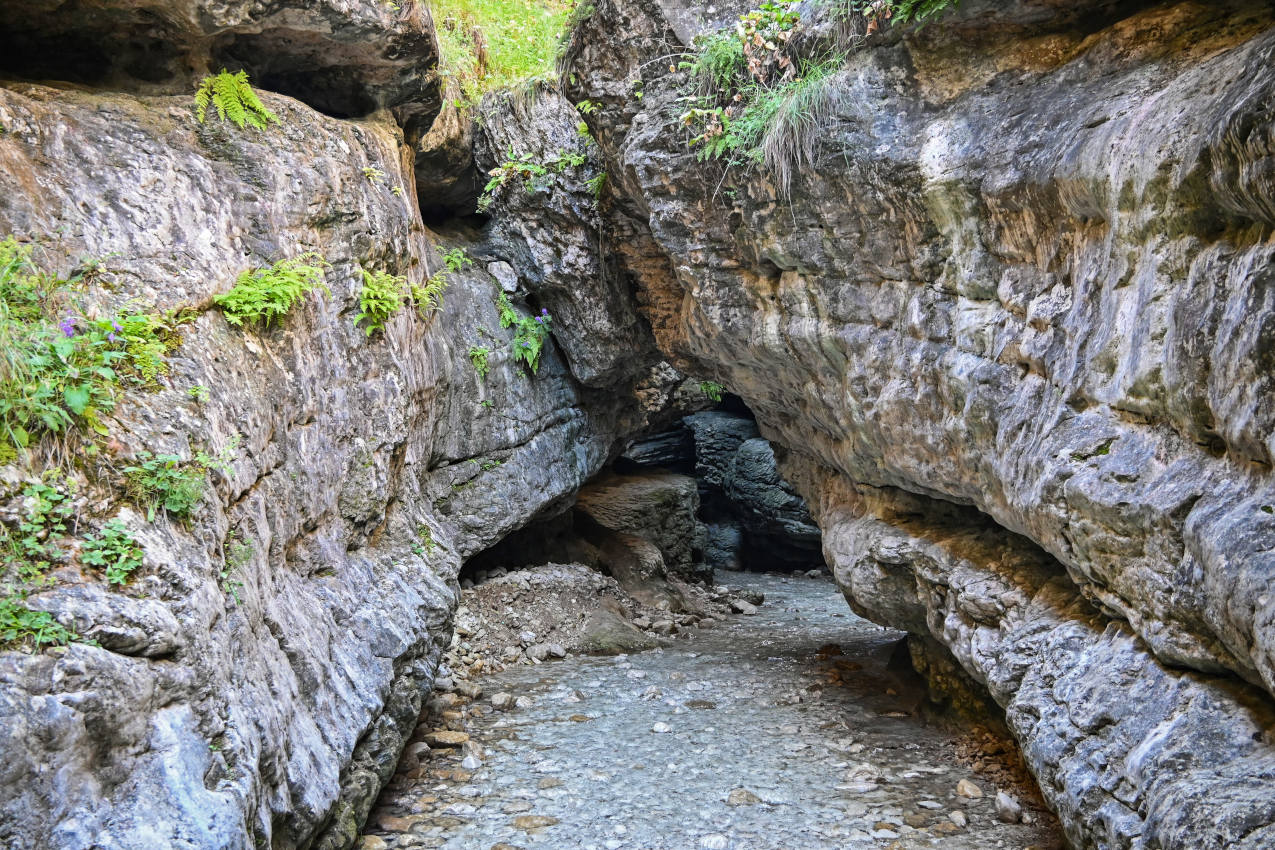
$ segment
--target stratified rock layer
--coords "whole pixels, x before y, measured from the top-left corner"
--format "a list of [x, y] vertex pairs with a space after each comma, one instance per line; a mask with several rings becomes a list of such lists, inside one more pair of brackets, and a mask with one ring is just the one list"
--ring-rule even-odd
[[[806, 26], [812, 50], [835, 39], [849, 54], [824, 94], [827, 119], [792, 138], [792, 179], [785, 186], [762, 169], [697, 161], [681, 119], [688, 80], [658, 59], [696, 27], [678, 0], [601, 0], [569, 44], [568, 94], [601, 105], [589, 119], [606, 155], [615, 195], [611, 217], [660, 345], [691, 373], [710, 375], [746, 401], [820, 520], [830, 561], [859, 608], [880, 621], [937, 637], [1004, 706], [1047, 793], [1077, 843], [1102, 847], [1262, 847], [1269, 843], [1272, 793], [1252, 778], [1267, 776], [1275, 753], [1262, 731], [1275, 683], [1275, 597], [1268, 592], [1275, 548], [1270, 293], [1275, 257], [1275, 11], [1264, 3], [1056, 4], [973, 0], [918, 32], [868, 31], [862, 18]], [[981, 627], [947, 626], [957, 598], [942, 578], [962, 563], [991, 588], [1003, 582], [1002, 554], [1026, 538], [1047, 581], [1023, 585], [1024, 598], [1049, 604], [971, 603]], [[990, 541], [951, 560], [932, 554], [926, 522], [966, 505], [965, 521]], [[874, 555], [844, 548], [855, 533], [865, 547], [892, 527], [918, 541]], [[1130, 714], [1128, 693], [1097, 683], [1117, 674], [1148, 699], [1146, 723]], [[878, 491], [917, 501], [899, 514], [860, 494]], [[1026, 634], [1037, 635], [1028, 677], [1017, 653]], [[873, 562], [893, 564], [892, 580], [863, 580]], [[1211, 742], [1187, 753], [1173, 748], [1186, 739]], [[1206, 816], [1185, 814], [1207, 797]]]
[[[494, 303], [502, 285], [483, 268], [519, 260], [464, 232], [442, 238], [424, 228], [413, 196], [410, 155], [400, 127], [391, 120], [339, 121], [282, 96], [262, 94], [283, 123], [264, 133], [193, 120], [190, 98], [107, 94], [15, 83], [0, 89], [0, 233], [41, 240], [40, 261], [65, 273], [82, 257], [107, 258], [85, 297], [90, 309], [192, 310], [159, 391], [126, 394], [107, 421], [117, 465], [141, 450], [182, 454], [231, 448], [232, 463], [188, 525], [161, 518], [151, 525], [108, 488], [117, 473], [98, 467], [92, 481], [72, 470], [95, 500], [85, 523], [118, 513], [146, 548], [146, 565], [124, 590], [104, 590], [85, 576], [66, 574], [28, 600], [101, 645], [0, 654], [0, 844], [36, 848], [348, 847], [413, 727], [449, 634], [458, 564], [541, 512], [560, 509], [624, 439], [670, 398], [677, 373], [632, 360], [626, 382], [606, 384], [587, 400], [550, 340], [536, 376], [515, 362]], [[306, 298], [275, 329], [233, 328], [211, 302], [243, 272], [308, 250], [330, 261], [327, 293]], [[363, 269], [386, 271], [419, 283], [442, 268], [441, 250], [466, 247], [476, 263], [451, 277], [442, 310], [423, 318], [405, 306], [376, 334], [355, 325]], [[489, 374], [480, 377], [466, 352], [479, 343], [490, 347]], [[6, 500], [19, 470], [4, 469]]]

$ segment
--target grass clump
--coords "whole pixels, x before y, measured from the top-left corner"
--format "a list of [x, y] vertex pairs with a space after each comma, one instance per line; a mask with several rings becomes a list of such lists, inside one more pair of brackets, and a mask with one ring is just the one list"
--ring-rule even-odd
[[454, 80], [463, 106], [475, 102], [487, 91], [509, 87], [523, 80], [548, 77], [552, 73], [562, 33], [575, 5], [571, 0], [431, 0], [430, 4], [440, 48], [439, 75]]
[[205, 77], [201, 82], [195, 94], [196, 117], [200, 124], [206, 123], [209, 106], [215, 108], [221, 120], [230, 122], [240, 129], [251, 127], [258, 130], [265, 130], [273, 123], [279, 123], [280, 119], [263, 104], [248, 82], [248, 75], [243, 69], [231, 75], [224, 67], [218, 74]]
[[331, 294], [325, 282], [325, 274], [330, 265], [318, 253], [308, 252], [294, 258], [280, 261], [267, 268], [261, 268], [244, 272], [229, 291], [214, 297], [214, 301], [223, 311], [229, 323], [242, 327], [245, 323], [258, 324], [267, 328], [281, 320], [298, 301], [311, 292], [318, 290]]
[[814, 59], [797, 55], [789, 45], [802, 23], [792, 2], [767, 2], [741, 17], [734, 28], [699, 40], [694, 54], [680, 66], [690, 72], [691, 84], [683, 99], [687, 106], [680, 119], [691, 132], [689, 143], [700, 160], [724, 160], [729, 166], [764, 167], [774, 178], [782, 196], [788, 196], [792, 178], [799, 167], [814, 165], [820, 135], [839, 106], [836, 75], [843, 62], [842, 56], [826, 56]]
[[37, 267], [32, 257], [33, 248], [10, 237], [0, 241], [0, 464], [13, 458], [16, 450], [28, 448], [44, 433], [61, 434], [80, 424], [100, 434], [107, 434], [101, 415], [113, 409], [118, 391], [126, 386], [155, 386], [159, 377], [167, 371], [165, 355], [180, 343], [176, 317], [126, 310], [107, 316], [90, 315], [79, 303], [86, 281], [84, 276], [63, 280]]

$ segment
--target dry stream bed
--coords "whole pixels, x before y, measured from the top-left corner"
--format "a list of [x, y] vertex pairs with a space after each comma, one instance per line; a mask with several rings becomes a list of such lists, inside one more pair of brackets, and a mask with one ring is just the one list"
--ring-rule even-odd
[[[740, 616], [679, 638], [659, 649], [617, 658], [575, 656], [534, 666], [515, 666], [481, 680], [483, 695], [426, 720], [432, 729], [452, 731], [418, 759], [410, 751], [373, 811], [361, 842], [365, 850], [418, 847], [493, 850], [536, 847], [593, 850], [814, 850], [818, 848], [944, 848], [948, 850], [1057, 850], [1063, 846], [1059, 828], [1021, 772], [1013, 747], [980, 730], [928, 723], [918, 715], [922, 695], [914, 674], [889, 663], [899, 635], [856, 617], [829, 580], [730, 574], [728, 583], [764, 592], [766, 601], [753, 616]], [[1004, 790], [1021, 805], [1024, 818], [1013, 824], [998, 818], [997, 790]]]

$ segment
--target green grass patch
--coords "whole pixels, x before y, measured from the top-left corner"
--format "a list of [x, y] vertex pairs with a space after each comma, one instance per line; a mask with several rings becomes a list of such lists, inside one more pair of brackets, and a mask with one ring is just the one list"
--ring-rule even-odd
[[575, 4], [569, 0], [433, 0], [430, 4], [441, 51], [439, 72], [454, 80], [464, 101], [474, 103], [484, 92], [508, 87], [527, 79], [550, 76], [553, 72], [561, 36]]

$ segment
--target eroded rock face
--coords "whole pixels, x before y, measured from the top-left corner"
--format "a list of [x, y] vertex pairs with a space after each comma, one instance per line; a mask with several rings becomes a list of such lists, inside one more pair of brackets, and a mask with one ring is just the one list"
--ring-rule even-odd
[[151, 0], [107, 0], [91, 3], [37, 0], [5, 5], [6, 27], [0, 37], [0, 75], [40, 81], [56, 80], [126, 91], [172, 94], [191, 91], [203, 75], [224, 68], [249, 71], [257, 87], [294, 96], [321, 112], [343, 118], [361, 117], [389, 108], [413, 139], [428, 129], [440, 107], [439, 77], [433, 72], [439, 52], [427, 6], [420, 3], [391, 4], [376, 0], [184, 0], [176, 3]]
[[[652, 472], [638, 475], [605, 474], [588, 483], [579, 493], [575, 510], [602, 528], [634, 535], [651, 543], [663, 561], [662, 567], [672, 574], [687, 577], [695, 576], [700, 569], [693, 559], [698, 501], [695, 478], [673, 473]], [[663, 571], [648, 566], [641, 572], [657, 575]], [[634, 557], [641, 562], [651, 561], [643, 553], [635, 552]]]
[[[147, 549], [145, 567], [123, 591], [103, 591], [73, 570], [30, 602], [100, 642], [32, 654], [0, 653], [0, 709], [7, 730], [0, 744], [0, 843], [31, 847], [198, 848], [348, 846], [412, 729], [449, 633], [458, 564], [538, 513], [560, 508], [632, 432], [649, 426], [675, 392], [676, 372], [632, 363], [631, 378], [585, 398], [552, 341], [535, 377], [514, 363], [494, 303], [501, 286], [484, 267], [520, 261], [468, 232], [442, 238], [423, 227], [413, 195], [407, 143], [394, 120], [337, 121], [285, 97], [262, 94], [284, 122], [268, 133], [241, 133], [214, 121], [201, 128], [191, 118], [189, 97], [138, 97], [13, 84], [0, 91], [0, 231], [43, 240], [39, 259], [65, 273], [82, 257], [106, 257], [106, 273], [86, 294], [91, 305], [194, 310], [159, 391], [126, 395], [108, 421], [117, 465], [141, 449], [182, 454], [233, 447], [231, 464], [188, 525], [161, 518], [153, 524], [120, 501], [109, 469], [86, 464], [70, 473], [97, 498], [87, 523], [118, 513]], [[320, 251], [329, 262], [328, 295], [307, 298], [276, 329], [236, 329], [210, 303], [244, 271], [306, 251]], [[440, 250], [463, 246], [477, 262], [452, 278], [441, 312], [423, 318], [404, 308], [372, 336], [355, 324], [362, 267], [404, 275], [417, 284], [441, 267]], [[477, 343], [492, 346], [486, 378], [478, 376], [466, 351]], [[201, 403], [187, 391], [200, 384], [209, 390]]]
[[[686, 80], [655, 59], [684, 37], [689, 4], [602, 0], [572, 40], [567, 94], [603, 105], [589, 119], [608, 159], [620, 221], [645, 220], [672, 273], [646, 259], [634, 273], [661, 348], [691, 373], [711, 375], [744, 399], [784, 458], [780, 469], [812, 503], [857, 503], [855, 532], [887, 547], [869, 556], [844, 553], [833, 512], [818, 509], [829, 558], [859, 608], [879, 621], [935, 636], [1005, 705], [1043, 786], [1078, 842], [1096, 846], [1203, 847], [1269, 843], [1270, 796], [1245, 777], [1266, 775], [1273, 750], [1257, 730], [1275, 688], [1270, 582], [1275, 529], [1269, 348], [1274, 180], [1275, 18], [1266, 4], [971, 3], [917, 33], [867, 32], [861, 18], [839, 27], [850, 55], [828, 91], [829, 119], [786, 186], [757, 171], [697, 161], [679, 121]], [[926, 546], [886, 544], [911, 521], [843, 495], [848, 488], [922, 495], [920, 523], [944, 503], [968, 506], [971, 528], [990, 528], [991, 549], [963, 558], [994, 584], [1003, 548], [1019, 534], [1037, 547], [1035, 578], [1011, 580], [1023, 602], [976, 611], [979, 627], [947, 629], [927, 571], [937, 558]], [[1098, 683], [1117, 669], [1146, 691], [1156, 723], [1144, 727]], [[1199, 773], [1183, 772], [1163, 734], [1216, 739], [1218, 756], [1192, 756]], [[1020, 643], [1030, 631], [1036, 668], [1068, 672], [1052, 686], [1023, 669]], [[1112, 760], [1099, 782], [1065, 752], [1069, 746]], [[1113, 712], [1074, 729], [1068, 716], [1089, 699]], [[1186, 800], [1212, 794], [1208, 818], [1185, 818]], [[811, 40], [836, 38], [838, 26], [812, 26]], [[891, 564], [883, 578], [860, 566]]]
[[697, 474], [712, 495], [721, 503], [708, 524], [706, 558], [711, 565], [726, 568], [748, 567], [762, 570], [819, 568], [822, 564], [820, 532], [802, 497], [780, 475], [772, 445], [760, 436], [756, 420], [724, 410], [698, 412], [686, 418], [686, 425], [694, 433]]

